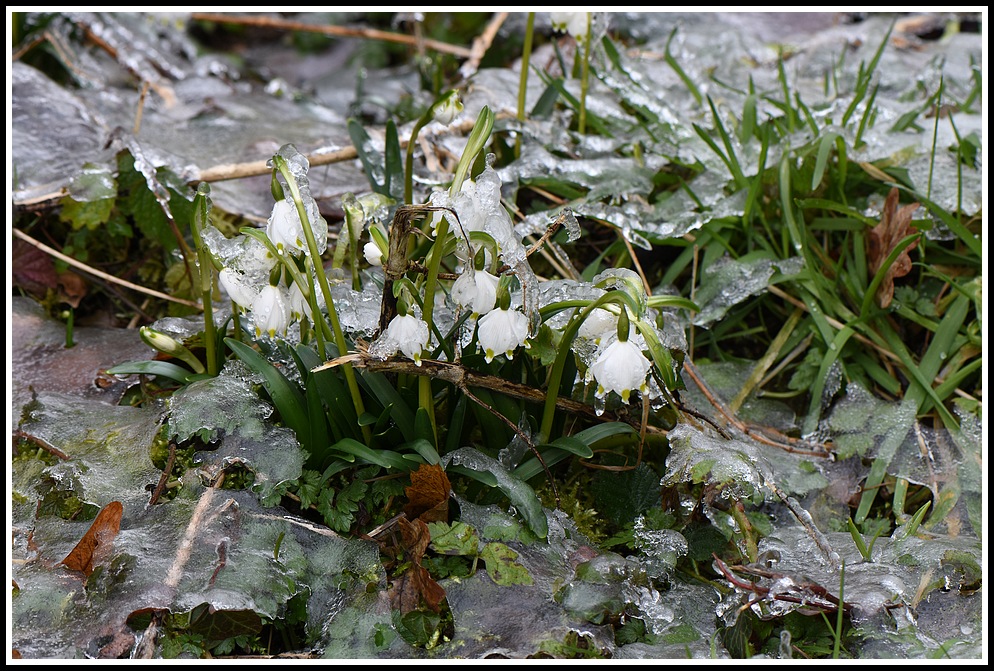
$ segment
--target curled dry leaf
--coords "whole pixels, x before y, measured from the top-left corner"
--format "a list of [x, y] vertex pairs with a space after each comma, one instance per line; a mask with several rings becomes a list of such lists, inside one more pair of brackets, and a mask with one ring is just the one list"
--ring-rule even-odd
[[411, 472], [411, 486], [404, 490], [410, 502], [405, 506], [404, 511], [409, 519], [420, 519], [426, 522], [448, 522], [448, 501], [451, 489], [450, 483], [443, 469], [437, 465], [422, 464], [419, 468]]
[[114, 539], [119, 532], [120, 524], [123, 514], [123, 505], [118, 501], [113, 501], [100, 510], [87, 531], [74, 548], [61, 563], [71, 570], [79, 571], [88, 576], [93, 572], [94, 566], [99, 563], [108, 556]]
[[446, 596], [445, 590], [435, 581], [421, 564], [422, 559], [430, 541], [430, 534], [427, 524], [418, 518], [411, 521], [401, 517], [398, 522], [406, 557], [410, 563], [407, 569], [395, 578], [389, 592], [392, 607], [398, 609], [404, 614], [419, 609], [422, 602], [435, 613], [440, 612], [442, 602]]
[[[886, 199], [881, 216], [880, 223], [871, 229], [867, 238], [868, 244], [867, 254], [871, 272], [875, 275], [882, 266], [888, 256], [901, 241], [914, 231], [911, 225], [911, 216], [920, 204], [914, 203], [898, 208], [899, 192], [897, 188], [892, 188]], [[917, 239], [903, 250], [887, 270], [877, 292], [878, 305], [883, 308], [888, 307], [892, 301], [894, 292], [894, 278], [907, 275], [912, 270], [912, 263], [909, 252], [917, 246]]]

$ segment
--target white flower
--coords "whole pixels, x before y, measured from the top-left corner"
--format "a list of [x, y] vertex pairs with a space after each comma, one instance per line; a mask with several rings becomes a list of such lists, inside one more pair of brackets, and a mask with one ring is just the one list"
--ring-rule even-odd
[[293, 202], [285, 199], [276, 202], [268, 222], [266, 233], [269, 238], [278, 249], [295, 250], [303, 250], [307, 247], [302, 225], [299, 215]]
[[446, 97], [437, 103], [432, 110], [433, 114], [434, 120], [446, 126], [450, 125], [463, 110], [463, 105], [456, 91], [451, 91]]
[[267, 332], [271, 338], [278, 332], [284, 334], [290, 319], [289, 300], [285, 289], [271, 285], [266, 285], [252, 303], [252, 317], [257, 336]]
[[555, 30], [562, 32], [566, 32], [575, 38], [581, 41], [586, 38], [587, 32], [588, 12], [550, 12], [550, 19]]
[[291, 316], [295, 319], [300, 319], [305, 316], [310, 318], [312, 314], [310, 305], [307, 298], [304, 296], [299, 284], [295, 282], [288, 288], [287, 303]]
[[636, 344], [629, 340], [615, 340], [608, 345], [601, 348], [594, 362], [588, 370], [588, 377], [592, 377], [598, 382], [597, 397], [601, 398], [607, 393], [613, 391], [619, 394], [626, 405], [631, 392], [634, 388], [644, 393], [647, 389], [646, 378], [651, 364]]
[[230, 268], [223, 268], [219, 273], [219, 281], [231, 300], [243, 309], [250, 309], [254, 301], [258, 295], [258, 292], [253, 284], [248, 280], [244, 274]]
[[618, 328], [618, 317], [608, 310], [597, 307], [584, 319], [578, 330], [578, 335], [592, 340], [596, 343], [600, 343], [603, 338]]
[[365, 244], [363, 248], [363, 252], [366, 259], [369, 264], [375, 266], [382, 266], [383, 260], [383, 252], [374, 240]]
[[[266, 235], [280, 251], [288, 251], [295, 254], [300, 252], [309, 253], [302, 222], [295, 204], [292, 200], [285, 199], [276, 202], [266, 228]], [[316, 203], [312, 197], [303, 197], [304, 208], [318, 249], [321, 253], [327, 245], [327, 223], [321, 216]]]
[[459, 306], [470, 307], [474, 314], [481, 315], [489, 313], [495, 307], [497, 290], [499, 281], [497, 277], [485, 270], [477, 270], [472, 273], [465, 272], [456, 279], [452, 287], [452, 298]]
[[427, 323], [412, 315], [398, 315], [393, 318], [387, 328], [378, 341], [380, 345], [377, 349], [378, 353], [387, 356], [394, 354], [398, 349], [406, 356], [414, 360], [417, 366], [421, 366], [421, 354], [429, 339], [429, 331]]
[[476, 190], [476, 183], [470, 179], [466, 179], [463, 183], [459, 192], [452, 196], [446, 191], [433, 191], [429, 198], [429, 205], [440, 209], [434, 211], [430, 224], [432, 235], [435, 235], [437, 227], [443, 217], [447, 218], [450, 224], [449, 232], [459, 231], [457, 226], [461, 225], [463, 231], [467, 233], [485, 230], [487, 214]]
[[522, 312], [500, 308], [492, 310], [479, 319], [478, 326], [478, 346], [484, 351], [486, 363], [491, 362], [496, 355], [502, 353], [511, 359], [516, 348], [523, 344], [527, 345], [526, 340], [528, 336], [528, 319]]

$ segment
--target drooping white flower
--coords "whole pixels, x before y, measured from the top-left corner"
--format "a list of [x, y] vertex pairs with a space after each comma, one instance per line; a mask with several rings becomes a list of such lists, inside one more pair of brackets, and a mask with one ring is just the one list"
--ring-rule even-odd
[[275, 203], [267, 225], [266, 232], [267, 236], [278, 249], [285, 249], [294, 251], [306, 249], [306, 242], [301, 221], [295, 205], [292, 201], [284, 199]]
[[393, 318], [384, 332], [377, 340], [376, 354], [382, 356], [390, 356], [399, 350], [407, 357], [413, 359], [417, 366], [421, 366], [421, 355], [429, 340], [429, 330], [426, 322], [410, 314], [398, 315]]
[[[276, 201], [267, 224], [266, 234], [277, 248], [298, 256], [300, 252], [309, 253], [302, 222], [294, 201], [287, 199]], [[316, 203], [312, 197], [302, 197], [305, 211], [319, 251], [323, 253], [327, 243], [327, 223], [321, 216]]]
[[448, 95], [437, 103], [435, 105], [432, 110], [434, 120], [446, 126], [450, 125], [463, 110], [463, 105], [456, 91], [450, 91]]
[[592, 340], [596, 343], [600, 343], [604, 337], [616, 331], [618, 323], [618, 317], [607, 309], [597, 307], [585, 319], [581, 324], [578, 330], [578, 335]]
[[290, 318], [289, 299], [285, 288], [266, 284], [252, 303], [252, 317], [257, 336], [266, 333], [272, 338], [277, 333], [285, 334]]
[[225, 267], [219, 273], [219, 281], [231, 300], [243, 309], [250, 309], [258, 294], [258, 289], [247, 279], [246, 275], [231, 268]]
[[458, 305], [470, 308], [475, 315], [484, 315], [492, 311], [496, 303], [497, 289], [499, 281], [497, 277], [486, 270], [476, 270], [472, 273], [465, 272], [456, 279], [452, 287], [452, 298]]
[[309, 318], [313, 315], [307, 298], [304, 295], [299, 285], [295, 282], [288, 288], [287, 299], [287, 304], [292, 318], [296, 319], [300, 319], [305, 316]]
[[486, 363], [490, 363], [497, 354], [505, 354], [509, 360], [513, 358], [514, 350], [524, 343], [527, 348], [528, 326], [528, 319], [521, 311], [498, 308], [490, 311], [478, 321], [478, 346], [484, 351]]
[[366, 259], [369, 264], [375, 266], [382, 266], [383, 260], [383, 252], [374, 240], [365, 244], [363, 248], [363, 252]]
[[609, 392], [614, 391], [620, 395], [623, 402], [627, 404], [631, 392], [634, 388], [644, 393], [647, 389], [646, 379], [651, 364], [634, 341], [618, 339], [601, 348], [594, 362], [588, 370], [588, 377], [593, 377], [598, 385], [596, 396], [600, 399]]
[[575, 38], [581, 41], [586, 38], [587, 32], [588, 12], [550, 12], [550, 19], [555, 30], [562, 32], [566, 32]]

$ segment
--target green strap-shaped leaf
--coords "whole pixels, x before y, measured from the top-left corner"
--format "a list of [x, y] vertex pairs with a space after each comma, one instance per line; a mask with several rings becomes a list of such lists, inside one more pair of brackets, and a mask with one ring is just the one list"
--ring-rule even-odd
[[124, 363], [106, 370], [106, 373], [113, 375], [128, 375], [135, 374], [159, 376], [174, 380], [182, 384], [186, 384], [199, 379], [203, 379], [210, 376], [203, 374], [198, 374], [178, 365], [164, 361], [141, 361]]

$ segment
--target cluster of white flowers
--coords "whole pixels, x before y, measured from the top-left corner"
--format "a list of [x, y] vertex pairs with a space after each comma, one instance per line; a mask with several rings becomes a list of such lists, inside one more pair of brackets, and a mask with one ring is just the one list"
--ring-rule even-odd
[[[300, 286], [287, 280], [286, 272], [275, 272], [279, 261], [265, 244], [253, 236], [244, 235], [228, 240], [212, 226], [204, 232], [205, 241], [212, 253], [223, 264], [219, 274], [220, 284], [233, 302], [249, 315], [257, 337], [263, 334], [272, 337], [285, 334], [289, 325], [295, 320], [311, 316], [311, 309]], [[277, 254], [284, 254], [299, 258], [309, 254], [302, 222], [294, 201], [289, 197], [275, 202], [265, 230], [266, 236], [275, 248]], [[321, 216], [316, 203], [307, 190], [302, 188], [301, 196], [305, 212], [319, 250], [324, 251], [327, 247], [328, 232], [326, 220]], [[302, 155], [296, 154], [303, 163], [306, 171], [306, 160]], [[273, 275], [279, 277], [274, 285]]]
[[579, 41], [585, 40], [587, 35], [589, 12], [550, 12], [550, 18], [553, 28], [558, 31], [567, 33], [575, 38]]

